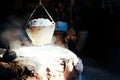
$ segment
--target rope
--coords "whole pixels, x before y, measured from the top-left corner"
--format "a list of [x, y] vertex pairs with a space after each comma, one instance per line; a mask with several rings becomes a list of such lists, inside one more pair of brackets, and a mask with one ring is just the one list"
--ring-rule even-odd
[[36, 10], [39, 6], [38, 4], [30, 15], [26, 23], [26, 25], [27, 25], [29, 21], [35, 12]]
[[52, 21], [53, 22], [54, 22], [53, 18], [51, 16], [48, 12], [47, 10], [41, 2], [41, 5], [49, 17]]
[[39, 4], [41, 5], [42, 4], [41, 0], [40, 0]]
[[[26, 25], [27, 25], [29, 21], [35, 12], [38, 7], [41, 6], [42, 6], [42, 7], [45, 11], [53, 23], [54, 21], [52, 17], [51, 17], [47, 10], [42, 3], [41, 0], [40, 1], [38, 5], [37, 5], [29, 17], [26, 23]], [[26, 27], [25, 26], [25, 28], [26, 28]]]

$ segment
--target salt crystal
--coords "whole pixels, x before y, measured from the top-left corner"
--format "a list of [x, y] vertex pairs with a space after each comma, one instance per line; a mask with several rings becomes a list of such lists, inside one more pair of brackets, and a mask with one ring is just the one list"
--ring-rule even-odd
[[42, 26], [48, 26], [53, 24], [54, 23], [49, 20], [50, 19], [39, 18], [38, 19], [34, 19], [29, 22], [28, 25], [31, 26], [42, 27], [40, 26], [44, 27]]

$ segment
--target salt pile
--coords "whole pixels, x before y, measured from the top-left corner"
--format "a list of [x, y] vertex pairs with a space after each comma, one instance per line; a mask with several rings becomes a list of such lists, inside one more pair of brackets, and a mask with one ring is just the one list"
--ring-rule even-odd
[[52, 45], [44, 45], [46, 46], [36, 47], [37, 46], [31, 47], [25, 47], [18, 49], [14, 49], [14, 50], [17, 54], [18, 57], [17, 58], [15, 61], [19, 61], [20, 65], [21, 65], [25, 64], [23, 65], [25, 66], [31, 71], [35, 70], [33, 71], [38, 74], [38, 75], [41, 79], [39, 80], [76, 80], [81, 76], [79, 76], [83, 70], [83, 67], [82, 60], [75, 54], [69, 50], [65, 48], [60, 47]]

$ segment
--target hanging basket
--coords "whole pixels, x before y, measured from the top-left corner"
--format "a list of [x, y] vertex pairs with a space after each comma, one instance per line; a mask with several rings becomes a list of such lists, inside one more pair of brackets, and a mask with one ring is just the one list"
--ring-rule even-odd
[[[52, 38], [55, 28], [55, 23], [53, 19], [48, 12], [42, 3], [40, 1], [39, 5], [37, 5], [31, 14], [27, 21], [26, 26], [27, 24], [26, 31], [26, 32], [34, 45], [42, 45], [51, 43]], [[45, 11], [50, 19], [51, 20], [47, 19], [43, 18], [44, 17], [41, 18], [30, 20], [36, 10], [39, 6], [43, 6], [42, 7]]]

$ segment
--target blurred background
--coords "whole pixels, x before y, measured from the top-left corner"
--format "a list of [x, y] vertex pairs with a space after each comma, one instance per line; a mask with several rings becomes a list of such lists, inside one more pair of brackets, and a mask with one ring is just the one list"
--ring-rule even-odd
[[[79, 57], [83, 59], [83, 63], [85, 66], [85, 71], [83, 74], [87, 77], [86, 80], [120, 80], [119, 74], [120, 72], [120, 0], [42, 0], [43, 5], [45, 6], [48, 11], [55, 21], [55, 22], [60, 21], [67, 23], [67, 30], [62, 32], [68, 33], [67, 32], [72, 28], [74, 32], [75, 31], [76, 35], [75, 33], [76, 40], [72, 42], [68, 43], [69, 49], [76, 53]], [[0, 8], [1, 12], [0, 17], [0, 30], [2, 33], [5, 28], [2, 25], [7, 23], [10, 17], [12, 20], [21, 19], [19, 22], [20, 25], [23, 26], [34, 9], [39, 2], [39, 0], [3, 0], [0, 4]], [[46, 17], [46, 13], [45, 12], [42, 8], [38, 8], [35, 13], [33, 17]], [[0, 47], [4, 47], [4, 44], [0, 43]], [[12, 27], [14, 26], [9, 26]]]

